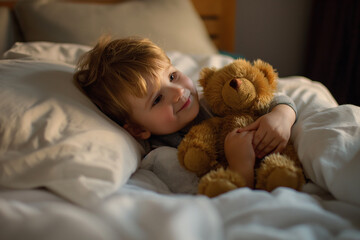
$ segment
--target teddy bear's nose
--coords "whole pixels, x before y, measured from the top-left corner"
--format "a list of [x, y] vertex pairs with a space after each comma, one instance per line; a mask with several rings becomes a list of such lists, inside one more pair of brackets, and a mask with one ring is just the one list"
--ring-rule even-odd
[[230, 81], [230, 86], [236, 90], [236, 88], [237, 90], [240, 84], [241, 84], [241, 80], [235, 78]]

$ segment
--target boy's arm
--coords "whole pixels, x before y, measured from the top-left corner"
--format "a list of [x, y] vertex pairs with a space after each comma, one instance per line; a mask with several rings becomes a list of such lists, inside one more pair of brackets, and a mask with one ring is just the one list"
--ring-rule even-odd
[[253, 123], [240, 130], [243, 131], [250, 131], [254, 130], [255, 134], [253, 140], [253, 146], [257, 157], [261, 158], [268, 154], [272, 152], [281, 152], [286, 146], [290, 138], [291, 130], [292, 126], [296, 120], [296, 107], [292, 99], [287, 96], [282, 94], [279, 94], [274, 97], [274, 99], [270, 105], [269, 112], [259, 118]]
[[272, 111], [274, 107], [275, 107], [281, 104], [287, 105], [292, 108], [292, 109], [295, 113], [296, 116], [297, 114], [297, 110], [296, 106], [294, 102], [290, 97], [283, 93], [277, 92], [279, 93], [275, 93], [274, 96], [273, 100], [271, 102], [267, 112], [268, 113]]

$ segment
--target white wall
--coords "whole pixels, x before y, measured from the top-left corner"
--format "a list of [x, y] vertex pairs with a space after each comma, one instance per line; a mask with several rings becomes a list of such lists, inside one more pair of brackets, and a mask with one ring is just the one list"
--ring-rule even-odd
[[281, 77], [292, 75], [303, 75], [309, 26], [310, 23], [312, 0], [236, 0], [236, 38], [235, 49], [236, 53], [242, 55], [249, 60], [260, 58], [272, 64], [278, 71]]

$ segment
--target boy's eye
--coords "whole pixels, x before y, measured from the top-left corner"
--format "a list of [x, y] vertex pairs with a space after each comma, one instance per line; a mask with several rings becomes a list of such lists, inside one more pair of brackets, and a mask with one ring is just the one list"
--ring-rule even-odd
[[173, 82], [171, 81], [175, 80], [176, 77], [176, 73], [171, 73], [169, 77], [170, 82]]
[[160, 96], [157, 96], [153, 103], [153, 107], [154, 106], [160, 102], [162, 98], [162, 95], [158, 95]]

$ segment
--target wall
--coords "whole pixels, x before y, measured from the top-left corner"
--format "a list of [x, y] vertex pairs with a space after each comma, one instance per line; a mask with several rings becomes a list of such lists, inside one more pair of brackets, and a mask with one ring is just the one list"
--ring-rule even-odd
[[311, 18], [312, 0], [236, 0], [236, 32], [235, 51], [249, 60], [260, 58], [272, 64], [278, 71], [280, 77], [292, 75], [304, 75], [307, 43], [309, 27]]

